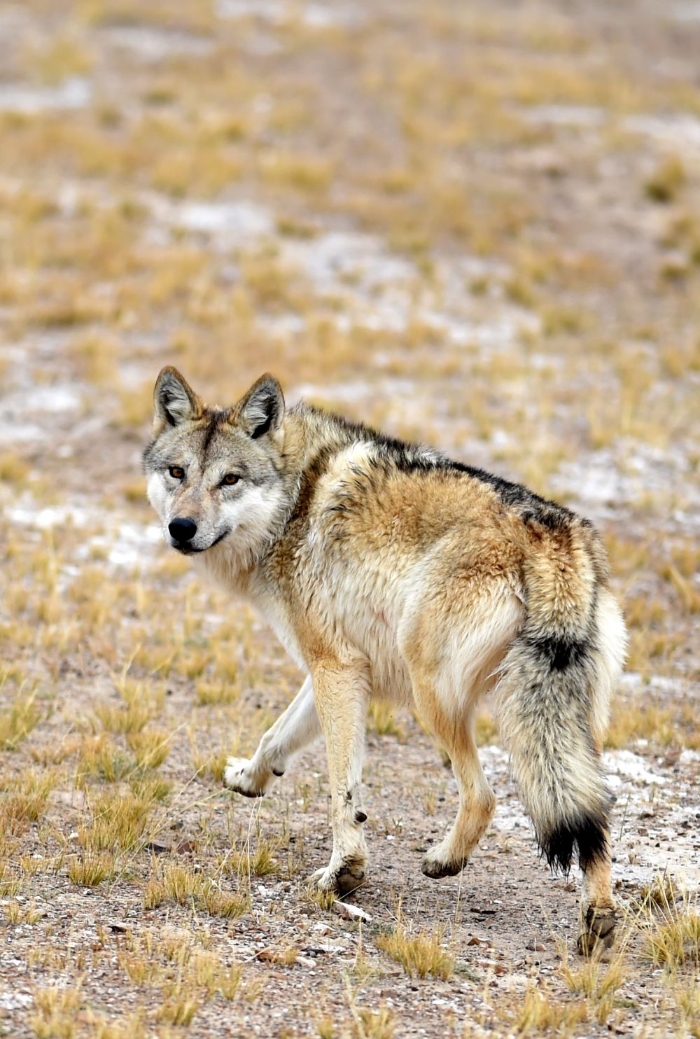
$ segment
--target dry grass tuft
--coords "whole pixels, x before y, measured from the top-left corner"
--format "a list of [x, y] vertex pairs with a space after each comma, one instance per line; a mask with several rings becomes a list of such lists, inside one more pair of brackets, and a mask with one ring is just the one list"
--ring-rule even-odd
[[417, 976], [423, 978], [429, 975], [444, 980], [450, 979], [454, 969], [455, 958], [443, 945], [444, 929], [438, 927], [429, 931], [423, 930], [411, 935], [400, 919], [392, 931], [377, 938], [377, 947], [383, 951], [402, 966], [405, 972], [411, 977]]
[[645, 194], [653, 201], [661, 203], [670, 203], [676, 201], [686, 181], [686, 171], [682, 159], [676, 155], [672, 155], [662, 160], [653, 173], [645, 182], [644, 187]]
[[700, 966], [700, 916], [694, 903], [686, 899], [681, 906], [667, 905], [660, 919], [651, 918], [649, 922], [650, 932], [647, 937], [645, 951], [647, 956], [655, 965], [664, 967], [671, 971], [684, 967], [696, 969]]
[[0, 746], [13, 750], [24, 740], [40, 721], [41, 714], [37, 704], [35, 695], [24, 693], [20, 691], [10, 709], [0, 714]]
[[168, 902], [172, 902], [198, 910], [205, 911], [211, 915], [232, 919], [242, 915], [249, 908], [249, 900], [246, 894], [224, 892], [210, 879], [197, 872], [191, 867], [174, 863], [165, 865], [160, 876], [149, 881], [143, 897], [144, 906], [149, 909], [156, 908]]
[[92, 805], [92, 818], [88, 823], [79, 827], [78, 835], [81, 846], [91, 853], [125, 851], [133, 849], [141, 840], [146, 832], [153, 807], [153, 800], [137, 796], [132, 792], [106, 791], [97, 796]]
[[82, 986], [61, 988], [55, 985], [35, 990], [34, 997], [37, 1013], [31, 1020], [31, 1026], [37, 1039], [73, 1039], [77, 1029], [76, 1014], [83, 1001]]
[[114, 856], [108, 853], [88, 851], [81, 856], [72, 858], [69, 862], [67, 868], [67, 873], [70, 880], [81, 887], [96, 887], [105, 880], [110, 880], [116, 875]]
[[530, 985], [526, 991], [524, 999], [516, 1020], [516, 1033], [522, 1035], [539, 1035], [551, 1032], [561, 1035], [570, 1035], [577, 1026], [588, 1020], [587, 1006], [582, 1002], [563, 1002], [557, 999], [544, 987], [540, 988]]

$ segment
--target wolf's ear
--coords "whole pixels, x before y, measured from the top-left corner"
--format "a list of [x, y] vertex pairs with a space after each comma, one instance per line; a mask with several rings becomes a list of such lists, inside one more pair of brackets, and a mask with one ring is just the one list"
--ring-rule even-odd
[[203, 408], [202, 401], [194, 392], [183, 377], [175, 368], [169, 366], [162, 369], [155, 384], [154, 393], [154, 430], [156, 434], [162, 431], [167, 425], [176, 426], [183, 422], [196, 419], [201, 415]]
[[266, 374], [259, 378], [236, 407], [233, 420], [244, 429], [252, 439], [257, 439], [267, 433], [276, 431], [281, 424], [285, 413], [285, 402], [280, 384], [273, 376]]

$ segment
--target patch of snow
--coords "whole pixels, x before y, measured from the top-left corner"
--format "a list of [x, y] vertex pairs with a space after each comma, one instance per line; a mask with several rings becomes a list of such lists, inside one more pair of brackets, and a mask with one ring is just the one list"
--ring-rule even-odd
[[625, 130], [651, 138], [661, 143], [682, 151], [700, 149], [700, 118], [683, 113], [660, 117], [648, 115], [626, 117], [622, 124]]
[[4, 444], [17, 443], [28, 443], [37, 441], [43, 439], [45, 435], [44, 431], [39, 425], [31, 423], [20, 423], [16, 422], [4, 423], [0, 414], [0, 436]]
[[81, 402], [80, 394], [71, 386], [67, 384], [55, 384], [51, 386], [41, 386], [32, 391], [31, 397], [28, 402], [33, 410], [40, 410], [44, 412], [58, 413], [77, 409]]
[[[299, 384], [291, 389], [289, 396], [290, 402], [295, 403], [301, 399], [315, 398], [342, 403], [358, 403], [367, 399], [367, 382], [362, 380], [356, 381], [347, 381], [341, 384], [318, 385], [310, 383]], [[396, 396], [404, 398], [415, 393], [415, 383], [409, 379], [392, 378], [381, 380], [380, 386], [388, 398]]]
[[364, 290], [369, 291], [411, 280], [416, 272], [413, 264], [401, 257], [389, 253], [380, 239], [370, 234], [333, 231], [323, 234], [312, 240], [288, 242], [284, 249], [285, 256], [311, 279], [319, 291], [334, 291], [340, 279], [357, 279]]
[[667, 785], [668, 779], [659, 773], [651, 771], [646, 760], [630, 750], [623, 749], [605, 752], [603, 756], [604, 767], [608, 774], [610, 785], [621, 789], [630, 780], [637, 785], [662, 786]]
[[79, 506], [67, 505], [48, 506], [37, 508], [25, 505], [21, 505], [5, 509], [5, 516], [10, 522], [23, 527], [33, 527], [38, 529], [45, 530], [60, 526], [70, 525], [77, 528], [83, 528], [94, 522], [99, 510], [91, 510]]
[[52, 110], [76, 110], [86, 107], [91, 100], [92, 90], [89, 81], [78, 77], [72, 77], [55, 87], [38, 87], [15, 84], [0, 84], [0, 111], [30, 114]]
[[267, 210], [251, 202], [207, 202], [203, 201], [175, 203], [161, 195], [151, 193], [143, 197], [143, 201], [148, 205], [155, 219], [161, 223], [188, 231], [210, 235], [221, 248], [230, 248], [243, 245], [270, 235], [274, 230], [274, 222]]
[[104, 30], [107, 40], [115, 46], [133, 51], [146, 61], [156, 62], [172, 56], [184, 55], [205, 56], [213, 52], [214, 44], [212, 40], [181, 31], [165, 29], [158, 29], [142, 26], [125, 26], [109, 28]]
[[[47, 530], [68, 525], [81, 530], [99, 530], [99, 533], [87, 537], [76, 553], [76, 558], [82, 562], [90, 558], [92, 551], [97, 548], [105, 553], [109, 562], [114, 567], [131, 568], [150, 564], [153, 546], [161, 544], [162, 534], [160, 527], [155, 523], [140, 524], [123, 518], [120, 514], [97, 508], [68, 503], [52, 506], [37, 507], [28, 499], [19, 504], [5, 507], [3, 517], [5, 521], [25, 528]], [[70, 576], [70, 563], [65, 573]]]
[[131, 570], [148, 568], [152, 560], [154, 546], [160, 546], [163, 540], [161, 528], [155, 524], [138, 524], [125, 521], [115, 516], [110, 519], [106, 533], [102, 533], [90, 538], [77, 554], [78, 558], [82, 560], [88, 559], [95, 549], [103, 550], [111, 567]]
[[324, 28], [338, 26], [349, 28], [364, 23], [365, 18], [362, 12], [355, 6], [347, 4], [343, 5], [335, 3], [331, 4], [308, 3], [302, 12], [302, 19], [304, 23], [313, 28]]
[[30, 994], [18, 992], [15, 988], [11, 991], [4, 991], [0, 990], [0, 1005], [4, 1010], [11, 1011], [29, 1007], [33, 1004], [33, 998]]
[[215, 10], [218, 17], [224, 19], [229, 19], [253, 17], [281, 24], [287, 17], [288, 5], [281, 0], [216, 0]]
[[218, 17], [224, 19], [231, 19], [251, 17], [279, 25], [297, 18], [308, 27], [320, 29], [337, 26], [348, 28], [361, 24], [365, 21], [363, 14], [352, 4], [326, 4], [311, 2], [302, 7], [298, 4], [283, 0], [217, 0], [215, 9]]
[[[697, 487], [684, 477], [689, 470], [689, 462], [679, 451], [672, 452], [622, 437], [609, 447], [565, 461], [551, 478], [552, 492], [580, 506], [595, 518], [606, 518], [616, 510], [639, 501], [649, 495], [676, 497], [682, 485], [686, 506], [700, 506], [700, 494]], [[698, 521], [691, 516], [691, 524]]]
[[567, 105], [550, 104], [533, 106], [522, 111], [523, 118], [529, 123], [584, 127], [589, 126], [600, 126], [607, 116], [603, 109], [591, 106]]
[[72, 385], [65, 384], [34, 387], [8, 394], [0, 400], [0, 436], [5, 443], [38, 441], [45, 440], [50, 434], [51, 421], [49, 416], [78, 410], [81, 404], [81, 396]]

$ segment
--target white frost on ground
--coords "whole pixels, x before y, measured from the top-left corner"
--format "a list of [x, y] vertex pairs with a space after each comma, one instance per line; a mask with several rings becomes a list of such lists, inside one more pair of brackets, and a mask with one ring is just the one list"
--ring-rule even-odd
[[531, 106], [520, 113], [527, 122], [538, 124], [548, 124], [577, 127], [599, 126], [605, 121], [606, 115], [605, 110], [592, 106], [555, 104]]
[[82, 398], [73, 385], [65, 383], [21, 389], [7, 394], [0, 399], [0, 438], [6, 443], [40, 441], [51, 436], [52, 428], [51, 416], [78, 410]]
[[550, 479], [552, 491], [597, 520], [611, 518], [621, 509], [638, 503], [650, 495], [675, 502], [676, 508], [672, 515], [675, 520], [700, 528], [700, 494], [692, 481], [686, 478], [691, 472], [691, 464], [688, 458], [676, 450], [668, 451], [656, 446], [622, 438], [609, 447], [564, 461]]
[[682, 152], [692, 150], [700, 150], [700, 118], [686, 114], [669, 114], [662, 117], [648, 115], [630, 116], [623, 121], [623, 128], [629, 132], [648, 137], [662, 144], [667, 145]]
[[[609, 788], [616, 798], [612, 829], [615, 879], [635, 885], [648, 885], [655, 876], [666, 871], [686, 890], [693, 891], [700, 887], [700, 880], [697, 797], [698, 752], [686, 751], [679, 757], [679, 771], [661, 773], [653, 760], [625, 749], [605, 752], [603, 759]], [[502, 834], [533, 829], [510, 778], [507, 753], [497, 746], [480, 747], [479, 754], [486, 775], [498, 796], [493, 829]]]
[[[0, 989], [0, 1007], [6, 1011], [10, 1011], [30, 1007], [34, 1001], [32, 994], [19, 992], [14, 988], [11, 990], [4, 990]], [[18, 968], [24, 964], [20, 961], [15, 963]], [[9, 966], [6, 960], [4, 966]]]
[[28, 496], [24, 496], [20, 503], [6, 506], [1, 513], [5, 522], [21, 527], [44, 531], [67, 526], [86, 531], [86, 537], [76, 553], [76, 559], [83, 562], [91, 557], [96, 549], [105, 554], [108, 561], [114, 568], [141, 569], [149, 566], [152, 561], [155, 547], [162, 543], [162, 531], [156, 523], [142, 524], [125, 519], [119, 512], [73, 504], [38, 507]]
[[19, 390], [15, 393], [10, 393], [0, 399], [0, 441], [6, 444], [15, 444], [47, 441], [52, 435], [52, 417], [71, 411], [77, 411], [81, 403], [81, 397], [77, 390], [69, 382]]
[[[310, 239], [286, 239], [277, 242], [279, 263], [290, 272], [308, 280], [321, 300], [342, 301], [344, 313], [336, 314], [337, 306], [330, 309], [328, 316], [345, 332], [354, 325], [376, 331], [405, 332], [413, 319], [436, 331], [454, 344], [475, 346], [483, 350], [509, 349], [525, 330], [536, 335], [541, 325], [536, 314], [507, 302], [502, 295], [483, 301], [466, 290], [471, 280], [484, 278], [499, 282], [509, 274], [506, 264], [469, 257], [435, 262], [434, 284], [440, 288], [417, 302], [417, 288], [423, 281], [413, 261], [392, 251], [381, 238], [362, 232], [331, 230]], [[140, 201], [148, 207], [154, 222], [148, 232], [149, 239], [160, 240], [170, 227], [208, 237], [210, 247], [222, 253], [263, 245], [274, 233], [276, 222], [273, 212], [248, 201], [209, 202], [205, 201], [176, 202], [154, 192], [141, 194]], [[303, 317], [292, 315], [259, 316], [266, 333], [273, 335], [303, 331]]]
[[353, 5], [336, 3], [328, 4], [312, 2], [302, 6], [289, 0], [216, 0], [215, 10], [218, 17], [224, 19], [248, 18], [252, 17], [278, 25], [297, 19], [312, 28], [321, 29], [337, 26], [350, 27], [361, 24], [366, 20], [366, 16]]
[[106, 28], [103, 32], [108, 42], [115, 46], [131, 51], [146, 61], [155, 62], [179, 55], [191, 55], [198, 56], [210, 54], [214, 48], [214, 42], [206, 38], [178, 30], [140, 26], [120, 26]]
[[227, 202], [175, 202], [162, 195], [152, 192], [143, 194], [141, 201], [148, 206], [154, 219], [160, 224], [210, 236], [216, 249], [225, 250], [260, 240], [270, 235], [274, 229], [274, 222], [270, 214], [262, 207], [247, 201]]
[[0, 85], [0, 111], [30, 114], [51, 110], [69, 110], [85, 108], [91, 99], [92, 91], [90, 83], [83, 78], [73, 77], [54, 87], [42, 87], [8, 83]]

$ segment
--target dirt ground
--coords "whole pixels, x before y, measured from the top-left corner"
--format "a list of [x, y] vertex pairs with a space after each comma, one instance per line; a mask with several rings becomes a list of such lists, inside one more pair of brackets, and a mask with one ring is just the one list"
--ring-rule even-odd
[[[700, 573], [700, 4], [693, 2], [507, 2], [236, 0], [31, 0], [0, 6], [0, 800], [0, 1033], [15, 1037], [304, 1037], [700, 1035], [700, 793]], [[576, 957], [580, 878], [552, 877], [540, 859], [486, 704], [478, 725], [483, 764], [499, 802], [494, 822], [462, 876], [433, 883], [421, 876], [421, 855], [454, 820], [457, 786], [428, 735], [410, 714], [372, 713], [365, 770], [370, 872], [348, 908], [310, 893], [305, 881], [330, 855], [328, 783], [322, 746], [303, 753], [267, 799], [252, 803], [221, 789], [225, 756], [247, 752], [294, 694], [302, 677], [256, 616], [200, 581], [162, 542], [139, 474], [155, 376], [173, 362], [211, 403], [230, 404], [266, 369], [280, 377], [290, 403], [303, 397], [520, 481], [585, 513], [603, 532], [631, 633], [628, 666], [616, 695], [605, 757], [614, 805], [614, 878], [621, 909], [620, 939], [606, 963]]]

